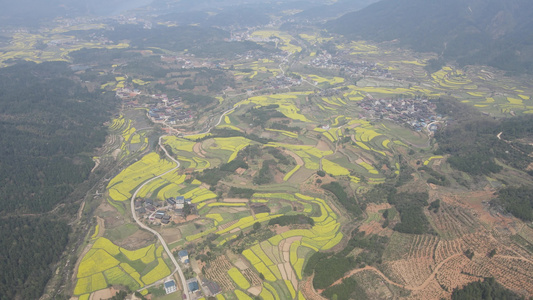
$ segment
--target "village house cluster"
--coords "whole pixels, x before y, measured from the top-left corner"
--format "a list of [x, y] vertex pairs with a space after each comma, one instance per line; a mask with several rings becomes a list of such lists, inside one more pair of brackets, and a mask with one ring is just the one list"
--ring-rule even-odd
[[433, 102], [426, 99], [417, 99], [413, 98], [405, 99], [374, 99], [366, 98], [358, 103], [368, 117], [374, 119], [387, 119], [412, 126], [416, 131], [420, 131], [424, 128], [428, 127], [429, 130], [433, 132], [437, 130], [437, 125], [431, 123], [440, 119], [442, 117], [434, 113], [436, 106]]
[[302, 81], [298, 78], [281, 75], [271, 78], [269, 78], [263, 81], [263, 85], [257, 87], [257, 89], [279, 89], [288, 88], [293, 86], [297, 86], [301, 85]]
[[160, 201], [149, 199], [137, 198], [135, 201], [135, 210], [138, 215], [146, 219], [153, 224], [169, 224], [172, 220], [176, 223], [181, 222], [186, 216], [194, 211], [194, 206], [191, 205], [191, 199], [185, 199], [182, 195], [174, 198], [169, 198], [164, 201]]
[[368, 62], [364, 61], [355, 62], [350, 60], [345, 60], [341, 58], [332, 55], [326, 51], [321, 51], [316, 54], [315, 58], [308, 63], [308, 65], [317, 68], [327, 69], [342, 70], [346, 75], [351, 76], [359, 75], [360, 76], [373, 76], [389, 78], [392, 76], [387, 69], [384, 69], [380, 67], [375, 63]]
[[162, 101], [149, 107], [148, 115], [154, 123], [165, 123], [168, 125], [174, 125], [183, 123], [191, 121], [195, 116], [194, 112], [185, 108], [181, 98], [169, 99], [166, 94], [156, 94], [151, 97], [158, 100]]

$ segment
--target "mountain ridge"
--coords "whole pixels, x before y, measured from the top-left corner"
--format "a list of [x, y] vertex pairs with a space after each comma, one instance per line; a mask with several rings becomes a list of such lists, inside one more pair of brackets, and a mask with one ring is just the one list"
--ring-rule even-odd
[[328, 22], [325, 26], [329, 31], [343, 35], [350, 39], [366, 39], [378, 42], [397, 41], [400, 45], [409, 47], [418, 52], [435, 52], [448, 61], [456, 61], [459, 65], [476, 64], [487, 64], [514, 73], [533, 73], [533, 21], [533, 3], [523, 0], [513, 0], [509, 1], [497, 0], [482, 1], [476, 0], [453, 0], [445, 2], [417, 0], [383, 0], [356, 12], [349, 13], [335, 20]]

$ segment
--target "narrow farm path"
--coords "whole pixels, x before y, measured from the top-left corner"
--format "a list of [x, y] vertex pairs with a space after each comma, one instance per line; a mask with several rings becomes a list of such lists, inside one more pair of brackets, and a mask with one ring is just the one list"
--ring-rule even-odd
[[388, 283], [408, 290], [415, 291], [419, 291], [425, 289], [435, 277], [441, 267], [447, 262], [451, 259], [464, 254], [458, 253], [447, 258], [437, 265], [432, 273], [421, 285], [414, 287], [401, 285], [391, 280], [379, 270], [375, 267], [367, 266], [363, 268], [357, 269], [351, 271], [346, 275], [342, 278], [334, 282], [330, 287], [336, 285], [341, 284], [343, 280], [363, 271], [372, 271], [376, 273], [381, 277]]

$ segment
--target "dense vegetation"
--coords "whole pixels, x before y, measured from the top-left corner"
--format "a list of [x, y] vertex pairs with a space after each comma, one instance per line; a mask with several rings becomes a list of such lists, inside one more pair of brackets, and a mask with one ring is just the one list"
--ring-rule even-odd
[[[304, 270], [304, 275], [310, 275], [314, 273], [313, 284], [316, 289], [323, 289], [327, 288], [337, 280], [343, 277], [345, 273], [352, 269], [359, 267], [363, 267], [366, 265], [381, 264], [383, 252], [389, 240], [385, 237], [374, 235], [366, 237], [364, 232], [353, 231], [351, 239], [348, 241], [348, 245], [341, 251], [335, 254], [319, 252], [315, 253], [309, 260]], [[364, 250], [354, 258], [351, 252], [357, 248]], [[333, 293], [340, 293], [338, 291]]]
[[57, 204], [65, 201], [76, 185], [85, 180], [94, 164], [90, 158], [90, 153], [104, 142], [106, 134], [105, 128], [101, 125], [109, 118], [109, 112], [116, 103], [113, 97], [103, 97], [100, 92], [90, 93], [79, 83], [68, 77], [73, 74], [66, 63], [55, 62], [39, 64], [22, 63], [0, 70], [0, 113], [2, 117], [0, 121], [0, 143], [2, 147], [0, 151], [0, 197], [2, 201], [0, 213], [17, 211], [32, 212], [47, 212]]
[[264, 138], [260, 137], [253, 133], [249, 134], [240, 131], [223, 128], [224, 129], [213, 129], [211, 132], [212, 135], [203, 137], [196, 140], [198, 142], [215, 137], [234, 137], [241, 136], [253, 141], [263, 144], [266, 144], [270, 142], [273, 142], [274, 140], [268, 138]]
[[465, 0], [437, 1], [415, 0], [384, 0], [371, 5], [359, 11], [347, 14], [337, 20], [331, 22], [326, 26], [330, 31], [343, 34], [352, 39], [383, 41], [397, 40], [401, 44], [422, 52], [435, 52], [441, 54], [444, 59], [455, 61], [461, 64], [486, 64], [515, 73], [533, 73], [533, 60], [528, 48], [532, 41], [531, 31], [533, 26], [530, 21], [533, 17], [533, 2], [526, 0], [493, 0], [485, 1]]
[[[68, 198], [78, 184], [86, 180], [94, 164], [90, 157], [95, 148], [104, 143], [106, 132], [103, 123], [109, 119], [109, 113], [115, 106], [115, 97], [103, 95], [99, 91], [91, 93], [73, 78], [73, 73], [65, 62], [55, 62], [38, 64], [24, 62], [0, 70], [0, 132], [0, 153], [0, 183], [1, 215], [24, 213], [43, 213], [51, 211], [58, 203], [69, 203]], [[69, 229], [68, 225], [51, 214], [40, 217], [22, 218], [0, 218], [0, 271], [3, 275], [0, 281], [0, 299], [16, 299], [15, 295], [21, 299], [38, 299], [51, 275], [50, 264], [56, 262], [66, 246]]]
[[171, 51], [183, 51], [186, 49], [191, 53], [204, 57], [216, 56], [218, 58], [230, 58], [253, 50], [270, 51], [253, 42], [248, 41], [240, 42], [228, 42], [224, 40], [229, 38], [229, 33], [220, 29], [210, 27], [188, 26], [183, 26], [171, 27], [161, 26], [150, 29], [144, 29], [143, 26], [133, 25], [116, 26], [113, 30], [106, 30], [98, 31], [97, 33], [105, 36], [114, 41], [129, 40], [132, 46], [140, 49], [155, 48], [165, 49]]
[[343, 187], [337, 182], [330, 182], [332, 183], [322, 185], [322, 188], [331, 192], [335, 195], [342, 206], [351, 214], [355, 216], [358, 216], [362, 214], [362, 211], [354, 197], [349, 197]]
[[276, 161], [270, 159], [268, 160], [263, 161], [262, 166], [259, 171], [257, 175], [253, 177], [253, 183], [257, 185], [269, 184], [270, 183], [274, 180], [274, 176], [272, 172], [271, 168], [275, 167], [276, 163]]
[[220, 180], [229, 175], [234, 173], [238, 168], [248, 169], [248, 164], [240, 158], [238, 158], [228, 163], [222, 164], [221, 166], [205, 170], [206, 171], [196, 174], [196, 178], [201, 181], [213, 186], [217, 185]]
[[11, 218], [0, 218], [0, 272], [2, 276], [0, 283], [0, 299], [39, 299], [46, 284], [52, 273], [51, 264], [57, 261], [68, 241], [69, 228], [65, 222], [55, 221], [40, 217], [13, 217]]
[[126, 51], [122, 49], [91, 49], [83, 48], [83, 49], [76, 51], [70, 53], [69, 55], [73, 60], [74, 63], [79, 64], [102, 64], [111, 62], [115, 60], [122, 59], [134, 59], [143, 56], [139, 53], [130, 51]]
[[277, 217], [269, 221], [268, 225], [277, 225], [275, 224], [282, 226], [295, 225], [299, 225], [308, 224], [312, 226], [314, 226], [314, 220], [310, 217], [300, 214], [296, 215], [289, 215]]
[[422, 234], [430, 232], [430, 224], [423, 210], [423, 207], [428, 206], [428, 202], [429, 196], [427, 192], [421, 193], [407, 193], [404, 192], [400, 193], [390, 194], [388, 200], [391, 205], [394, 205], [400, 214], [401, 222], [395, 225], [394, 230], [399, 232], [413, 234]]
[[250, 199], [253, 195], [255, 192], [253, 189], [245, 188], [231, 187], [228, 193], [228, 196], [231, 197], [237, 197]]
[[498, 193], [498, 197], [494, 202], [501, 204], [507, 211], [511, 213], [515, 216], [525, 221], [533, 221], [533, 188], [527, 187], [508, 187], [501, 189]]
[[487, 278], [482, 281], [473, 282], [467, 285], [460, 289], [458, 288], [453, 290], [452, 296], [452, 300], [484, 300], [488, 299], [509, 300], [513, 300], [524, 299], [510, 290], [506, 289], [494, 280], [494, 278]]
[[365, 290], [359, 285], [355, 279], [351, 278], [347, 278], [342, 281], [342, 283], [329, 288], [324, 291], [323, 294], [325, 296], [329, 299], [345, 300], [356, 299], [368, 299]]
[[[480, 175], [500, 172], [503, 168], [494, 161], [498, 159], [515, 168], [524, 170], [533, 160], [529, 155], [533, 150], [532, 146], [516, 141], [517, 139], [527, 137], [532, 131], [528, 131], [533, 125], [533, 117], [522, 117], [515, 119], [498, 121], [486, 116], [469, 106], [450, 99], [440, 99], [437, 103], [437, 112], [452, 116], [455, 120], [436, 133], [435, 137], [439, 144], [436, 154], [450, 154], [448, 161], [453, 168], [474, 175]], [[502, 139], [498, 139], [499, 132], [503, 132]]]
[[[276, 103], [271, 105], [264, 106], [257, 108], [250, 108], [242, 117], [246, 122], [251, 124], [255, 127], [259, 126], [266, 129], [268, 121], [274, 118], [285, 118], [287, 117], [276, 109], [280, 107]], [[278, 124], [273, 126], [279, 126]]]

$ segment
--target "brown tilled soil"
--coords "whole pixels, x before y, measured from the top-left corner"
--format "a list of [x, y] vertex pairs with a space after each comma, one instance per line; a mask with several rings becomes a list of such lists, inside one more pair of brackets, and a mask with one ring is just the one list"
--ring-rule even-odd
[[194, 153], [203, 158], [205, 158], [205, 151], [203, 151], [202, 146], [203, 145], [199, 142], [198, 142], [194, 145], [193, 149]]
[[118, 241], [113, 241], [117, 246], [122, 247], [129, 250], [134, 250], [145, 247], [149, 245], [154, 243], [156, 239], [153, 234], [143, 230], [138, 230], [132, 235], [122, 240]]
[[90, 298], [88, 299], [92, 300], [109, 299], [113, 297], [118, 291], [113, 288], [108, 288], [106, 289], [97, 291], [91, 294]]
[[317, 149], [321, 151], [325, 151], [332, 150], [328, 144], [326, 144], [328, 143], [322, 140], [319, 140], [316, 146]]

